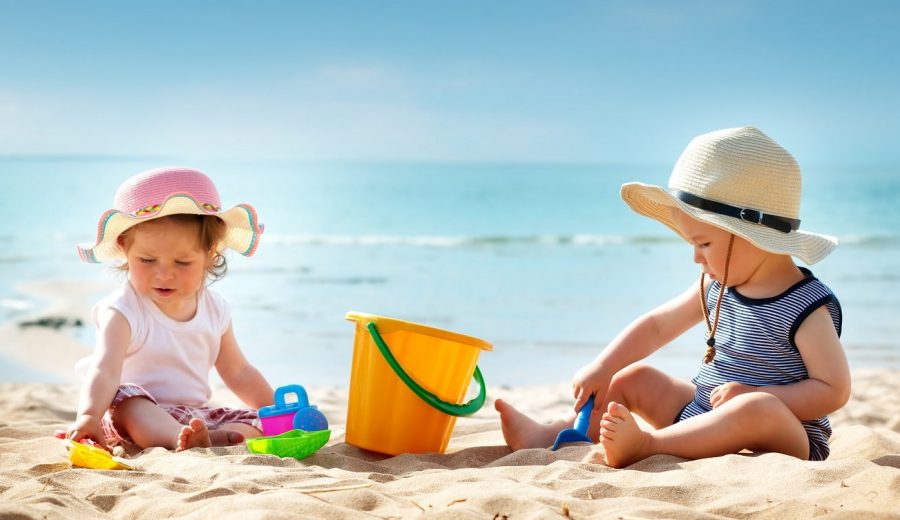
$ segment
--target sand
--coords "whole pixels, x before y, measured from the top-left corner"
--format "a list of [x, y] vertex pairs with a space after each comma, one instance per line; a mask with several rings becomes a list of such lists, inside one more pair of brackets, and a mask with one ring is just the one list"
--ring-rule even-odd
[[[570, 406], [566, 385], [488, 389], [489, 402], [478, 414], [458, 421], [447, 453], [388, 457], [359, 449], [344, 442], [347, 391], [343, 388], [310, 388], [310, 399], [328, 416], [334, 434], [326, 446], [302, 461], [249, 453], [244, 446], [198, 449], [175, 454], [160, 448], [145, 450], [127, 459], [136, 471], [93, 470], [71, 467], [62, 441], [51, 436], [75, 417], [78, 383], [0, 383], [0, 518], [369, 518], [599, 518], [900, 518], [900, 372], [883, 370], [853, 372], [853, 396], [848, 406], [833, 415], [832, 455], [824, 462], [801, 461], [781, 454], [733, 455], [693, 461], [658, 455], [621, 470], [583, 461], [591, 448], [585, 445], [568, 446], [556, 452], [540, 449], [512, 452], [504, 445], [498, 417], [490, 401], [502, 397], [537, 418], [549, 420]], [[71, 374], [71, 361], [82, 354], [62, 330], [4, 325], [0, 327], [0, 353], [22, 365]], [[218, 388], [214, 399], [221, 404], [235, 404], [234, 396]], [[59, 300], [51, 308], [65, 313], [69, 308]]]
[[[825, 462], [805, 462], [781, 454], [735, 455], [692, 461], [657, 455], [621, 471], [581, 461], [591, 448], [573, 445], [554, 452], [537, 448], [512, 453], [503, 444], [497, 414], [487, 407], [473, 417], [458, 420], [448, 453], [389, 457], [361, 450], [343, 442], [346, 390], [333, 388], [310, 389], [311, 397], [332, 421], [333, 437], [327, 446], [302, 461], [249, 453], [244, 446], [198, 449], [176, 454], [160, 448], [146, 450], [129, 459], [137, 471], [89, 470], [70, 466], [63, 443], [51, 435], [73, 418], [78, 386], [62, 384], [1, 384], [0, 393], [0, 518], [152, 518], [167, 517], [208, 518], [307, 517], [330, 518], [402, 518], [416, 516], [490, 518], [619, 518], [790, 518], [820, 516], [871, 518], [900, 516], [900, 399], [896, 382], [900, 374], [883, 371], [855, 372], [852, 403], [833, 417], [835, 425], [831, 457]], [[550, 418], [566, 406], [565, 385], [516, 389], [492, 388], [488, 395], [508, 399], [540, 417]]]

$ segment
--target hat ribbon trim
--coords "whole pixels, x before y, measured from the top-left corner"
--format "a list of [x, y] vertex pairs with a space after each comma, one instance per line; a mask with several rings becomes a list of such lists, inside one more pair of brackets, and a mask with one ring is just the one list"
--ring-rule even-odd
[[783, 233], [789, 233], [798, 229], [800, 225], [800, 220], [764, 213], [756, 209], [742, 208], [704, 198], [679, 190], [670, 190], [673, 196], [687, 204], [706, 211], [739, 219], [748, 222], [765, 226]]

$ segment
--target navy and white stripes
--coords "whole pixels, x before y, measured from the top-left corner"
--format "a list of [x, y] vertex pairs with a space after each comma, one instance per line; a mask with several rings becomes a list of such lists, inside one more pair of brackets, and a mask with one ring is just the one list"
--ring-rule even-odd
[[[711, 410], [709, 399], [711, 391], [716, 387], [732, 381], [751, 386], [768, 386], [792, 384], [809, 378], [807, 370], [794, 341], [799, 326], [815, 310], [824, 305], [831, 315], [836, 331], [840, 336], [842, 317], [840, 304], [830, 289], [813, 276], [810, 271], [801, 268], [806, 277], [779, 296], [763, 299], [749, 299], [734, 290], [726, 290], [721, 306], [721, 316], [716, 336], [716, 356], [710, 364], [703, 364], [693, 382], [697, 389], [694, 399], [679, 416], [679, 421]], [[832, 431], [827, 416], [802, 422], [810, 441], [810, 460], [824, 460], [829, 454], [828, 440]], [[714, 307], [721, 287], [718, 282], [713, 282], [708, 289], [706, 297], [711, 321], [715, 319]]]

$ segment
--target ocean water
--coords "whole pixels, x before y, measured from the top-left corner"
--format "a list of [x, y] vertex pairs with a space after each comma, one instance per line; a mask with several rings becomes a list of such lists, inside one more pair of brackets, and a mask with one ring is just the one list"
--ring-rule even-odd
[[[226, 208], [243, 201], [255, 205], [266, 228], [258, 253], [252, 259], [230, 254], [228, 275], [213, 286], [232, 303], [235, 332], [246, 355], [274, 384], [345, 385], [349, 379], [353, 326], [342, 318], [347, 311], [355, 310], [405, 319], [482, 338], [492, 343], [494, 350], [481, 354], [480, 364], [489, 385], [518, 385], [567, 381], [576, 369], [588, 362], [631, 320], [683, 290], [699, 276], [688, 246], [660, 224], [632, 213], [618, 197], [620, 184], [633, 180], [665, 184], [671, 165], [408, 164], [319, 164], [99, 158], [0, 158], [0, 238], [6, 246], [0, 254], [0, 320], [19, 320], [41, 314], [42, 303], [19, 290], [20, 283], [36, 280], [91, 281], [121, 279], [111, 268], [79, 262], [74, 244], [94, 241], [98, 217], [110, 207], [116, 186], [129, 175], [164, 164], [185, 164], [206, 171], [216, 182]], [[852, 368], [874, 366], [900, 368], [900, 274], [900, 169], [805, 168], [804, 172], [803, 229], [839, 236], [841, 246], [812, 270], [836, 292], [845, 310], [843, 340]], [[649, 362], [687, 379], [695, 371], [705, 348], [699, 326], [652, 356]], [[6, 380], [41, 379], [39, 371], [11, 369], [1, 371]], [[71, 330], [82, 341], [93, 344], [94, 332], [90, 326]]]

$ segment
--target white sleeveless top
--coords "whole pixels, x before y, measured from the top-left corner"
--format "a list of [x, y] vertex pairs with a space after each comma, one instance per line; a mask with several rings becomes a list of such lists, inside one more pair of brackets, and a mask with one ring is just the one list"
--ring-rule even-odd
[[[212, 392], [207, 378], [218, 356], [222, 337], [229, 327], [231, 320], [229, 305], [219, 294], [207, 288], [199, 290], [197, 314], [189, 321], [181, 322], [169, 318], [149, 298], [139, 295], [127, 281], [122, 287], [100, 301], [92, 308], [92, 319], [99, 332], [98, 317], [109, 308], [114, 309], [125, 317], [131, 327], [131, 338], [124, 360], [120, 382], [137, 384], [145, 389], [162, 405], [204, 406], [208, 401]], [[76, 363], [76, 370], [83, 378], [93, 358], [89, 357]]]

